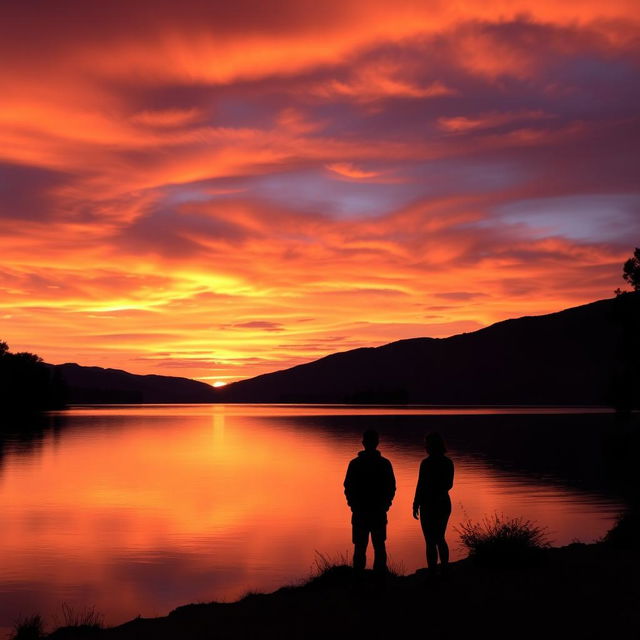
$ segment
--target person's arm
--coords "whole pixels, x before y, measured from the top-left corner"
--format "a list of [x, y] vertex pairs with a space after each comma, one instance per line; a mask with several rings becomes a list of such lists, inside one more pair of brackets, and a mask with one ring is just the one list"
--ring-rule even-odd
[[396, 491], [396, 483], [395, 476], [393, 470], [392, 464], [388, 461], [387, 478], [387, 504], [386, 509], [388, 510], [390, 507], [394, 498]]
[[353, 509], [354, 497], [354, 478], [353, 461], [349, 463], [344, 482], [344, 491], [347, 503], [351, 509]]
[[420, 464], [419, 473], [413, 504], [413, 517], [419, 520], [420, 500], [423, 490], [424, 480], [424, 461]]
[[453, 486], [454, 474], [454, 465], [452, 461], [448, 459], [447, 471], [447, 475], [445, 485], [448, 492]]

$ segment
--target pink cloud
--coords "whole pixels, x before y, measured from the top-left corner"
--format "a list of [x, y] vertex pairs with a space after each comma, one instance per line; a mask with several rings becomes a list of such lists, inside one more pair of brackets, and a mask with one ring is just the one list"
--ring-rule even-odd
[[376, 177], [380, 175], [380, 172], [363, 170], [358, 168], [353, 163], [345, 162], [340, 163], [333, 163], [326, 165], [327, 169], [343, 177], [357, 179], [364, 179]]
[[[28, 11], [22, 3], [4, 3], [0, 23], [0, 66], [7, 85], [0, 110], [0, 251], [0, 335], [16, 348], [36, 350], [52, 361], [71, 360], [144, 372], [175, 364], [187, 375], [233, 379], [304, 361], [335, 350], [382, 343], [414, 335], [447, 335], [515, 315], [546, 312], [609, 295], [620, 282], [620, 266], [638, 232], [636, 204], [640, 49], [634, 37], [632, 1], [582, 2], [580, 9], [548, 0], [459, 4], [388, 2], [283, 2], [278, 12], [265, 13], [257, 0], [236, 4], [185, 2], [177, 13], [173, 2], [131, 3], [115, 8], [69, 1]], [[584, 203], [596, 200], [602, 212], [587, 218]]]

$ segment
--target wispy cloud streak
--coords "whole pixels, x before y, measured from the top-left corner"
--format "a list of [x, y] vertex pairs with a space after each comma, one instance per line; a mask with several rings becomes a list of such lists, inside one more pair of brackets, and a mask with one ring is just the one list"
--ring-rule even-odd
[[609, 295], [619, 283], [620, 263], [640, 240], [640, 199], [636, 156], [640, 138], [640, 56], [633, 0], [566, 2], [522, 0], [457, 3], [398, 1], [286, 2], [268, 16], [258, 0], [223, 3], [135, 1], [114, 6], [68, 0], [58, 3], [5, 3], [0, 10], [0, 71], [5, 79], [0, 121], [0, 335], [15, 348], [35, 350], [55, 363], [68, 360], [156, 373], [168, 369], [210, 381], [231, 380], [298, 363], [335, 351], [421, 335], [446, 336], [511, 316], [547, 312]]

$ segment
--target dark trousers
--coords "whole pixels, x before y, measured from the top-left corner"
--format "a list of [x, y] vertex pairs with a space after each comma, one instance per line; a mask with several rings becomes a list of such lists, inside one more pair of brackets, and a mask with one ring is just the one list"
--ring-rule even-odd
[[386, 512], [354, 512], [352, 516], [352, 541], [354, 545], [353, 566], [355, 570], [361, 571], [365, 569], [366, 563], [366, 552], [370, 535], [374, 553], [374, 560], [373, 567], [375, 571], [386, 571], [387, 565], [387, 555], [385, 547], [387, 519]]
[[446, 497], [433, 501], [429, 503], [420, 505], [420, 520], [423, 533], [425, 538], [427, 563], [428, 568], [433, 569], [435, 568], [439, 556], [442, 565], [447, 566], [449, 559], [449, 549], [445, 539], [445, 533], [449, 517], [451, 513], [451, 503], [448, 494]]

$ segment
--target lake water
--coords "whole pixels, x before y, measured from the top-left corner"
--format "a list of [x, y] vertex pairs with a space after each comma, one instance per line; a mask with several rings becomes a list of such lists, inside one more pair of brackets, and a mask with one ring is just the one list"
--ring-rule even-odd
[[22, 436], [5, 436], [0, 451], [0, 629], [7, 629], [20, 614], [42, 613], [50, 624], [61, 623], [60, 608], [63, 601], [78, 610], [91, 605], [104, 614], [106, 624], [117, 624], [134, 617], [164, 615], [177, 606], [195, 601], [233, 600], [250, 590], [269, 590], [304, 579], [312, 571], [317, 552], [332, 558], [350, 554], [350, 516], [341, 487], [347, 465], [360, 448], [361, 431], [372, 426], [381, 432], [381, 452], [393, 462], [398, 490], [389, 515], [388, 549], [391, 565], [409, 573], [425, 565], [423, 537], [410, 512], [425, 432], [436, 429], [443, 433], [456, 466], [452, 516], [448, 533], [453, 559], [464, 557], [454, 526], [467, 519], [479, 520], [494, 513], [525, 517], [547, 527], [554, 544], [595, 540], [608, 530], [623, 504], [604, 490], [601, 436], [612, 416], [592, 411], [449, 409], [290, 405], [157, 405], [81, 407], [51, 414], [20, 428]]

